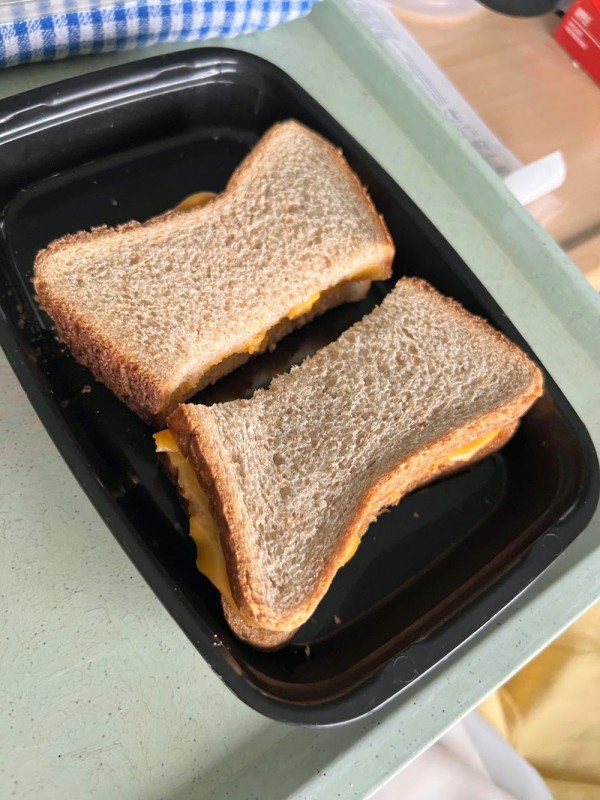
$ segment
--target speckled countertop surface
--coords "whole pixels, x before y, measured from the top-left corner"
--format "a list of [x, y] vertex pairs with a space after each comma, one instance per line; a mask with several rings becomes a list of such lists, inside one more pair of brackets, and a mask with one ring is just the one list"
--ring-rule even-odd
[[[536, 653], [600, 595], [600, 521], [597, 513], [589, 527], [543, 576], [490, 626], [395, 702], [364, 721], [331, 730], [294, 729], [267, 720], [240, 703], [212, 673], [133, 568], [62, 461], [4, 359], [0, 356], [0, 661], [0, 797], [28, 798], [94, 797], [109, 800], [215, 798], [364, 798]], [[312, 93], [382, 164], [423, 208], [504, 308], [547, 366], [587, 426], [598, 448], [600, 441], [599, 300], [560, 251], [503, 189], [488, 170], [437, 116], [412, 85], [376, 48], [352, 15], [334, 0], [327, 0], [309, 18], [269, 33], [239, 39], [234, 44], [280, 64]], [[173, 49], [163, 48], [11, 70], [0, 75], [0, 95], [4, 96], [79, 73]]]

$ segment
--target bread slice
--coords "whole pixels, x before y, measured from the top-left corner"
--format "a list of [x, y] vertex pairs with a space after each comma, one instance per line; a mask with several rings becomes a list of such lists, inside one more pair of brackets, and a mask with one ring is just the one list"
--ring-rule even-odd
[[260, 645], [273, 632], [292, 634], [313, 612], [340, 567], [351, 557], [366, 529], [384, 508], [398, 502], [407, 492], [489, 454], [509, 440], [520, 418], [543, 391], [542, 372], [521, 350], [483, 320], [471, 314], [420, 279], [403, 278], [375, 310], [297, 368], [276, 378], [267, 390], [260, 390], [249, 400], [239, 400], [211, 406], [182, 405], [167, 419], [172, 436], [209, 496], [220, 539], [241, 637]]
[[293, 120], [272, 127], [233, 174], [225, 191], [207, 204], [191, 203], [141, 224], [133, 222], [112, 229], [105, 227], [62, 237], [37, 254], [33, 277], [39, 301], [76, 358], [148, 423], [160, 424], [176, 404], [273, 344], [286, 333], [336, 304], [363, 298], [372, 280], [390, 277], [394, 248], [388, 232], [367, 194], [341, 154], [332, 144]]
[[226, 599], [222, 597], [222, 606], [225, 619], [231, 629], [238, 638], [258, 649], [265, 651], [273, 651], [279, 649], [289, 642], [297, 631], [297, 628], [282, 631], [276, 630], [271, 630], [254, 626], [241, 616], [238, 610], [233, 607]]
[[[476, 449], [469, 458], [458, 462], [452, 458], [446, 457], [435, 464], [423, 470], [422, 474], [414, 476], [414, 482], [405, 488], [403, 496], [445, 476], [467, 469], [503, 447], [512, 437], [518, 426], [518, 420], [499, 430], [495, 436], [480, 449]], [[256, 648], [261, 650], [268, 651], [280, 649], [292, 639], [298, 629], [274, 631], [252, 625], [234, 608], [222, 597], [222, 606], [225, 618], [228, 624], [237, 637]]]

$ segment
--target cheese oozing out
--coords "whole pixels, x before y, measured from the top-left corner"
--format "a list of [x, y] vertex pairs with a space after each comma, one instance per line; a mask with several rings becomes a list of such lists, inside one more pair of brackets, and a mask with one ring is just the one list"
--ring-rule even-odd
[[453, 463], [471, 460], [474, 455], [492, 442], [499, 434], [501, 430], [493, 430], [487, 434], [465, 445], [450, 452], [444, 459]]
[[186, 211], [199, 206], [204, 206], [210, 203], [218, 195], [211, 191], [200, 191], [185, 198], [176, 205], [173, 210], [176, 211]]
[[190, 518], [190, 534], [196, 544], [197, 550], [196, 566], [213, 584], [233, 607], [237, 608], [232, 596], [223, 552], [215, 519], [210, 510], [209, 498], [203, 490], [191, 465], [181, 452], [174, 438], [168, 429], [154, 435], [157, 452], [166, 454], [172, 467], [177, 471], [177, 480], [181, 493], [187, 502]]
[[[187, 502], [190, 516], [190, 534], [197, 546], [197, 555], [196, 566], [221, 593], [230, 605], [240, 613], [232, 595], [225, 558], [221, 545], [217, 524], [211, 512], [209, 498], [201, 486], [191, 465], [182, 453], [171, 432], [167, 429], [154, 435], [157, 452], [166, 454], [172, 467], [177, 471], [177, 480], [181, 493]], [[467, 461], [496, 438], [499, 433], [498, 429], [493, 431], [445, 455], [443, 460], [453, 463]], [[347, 548], [342, 566], [349, 562], [358, 549], [362, 536], [357, 534]]]

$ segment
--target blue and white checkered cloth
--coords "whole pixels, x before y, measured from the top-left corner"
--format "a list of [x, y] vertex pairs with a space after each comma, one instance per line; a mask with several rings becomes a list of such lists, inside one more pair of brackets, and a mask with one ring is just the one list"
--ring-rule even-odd
[[265, 30], [307, 14], [317, 0], [133, 0], [100, 5], [89, 10], [77, 10], [77, 0], [28, 0], [11, 5], [10, 20], [3, 8], [0, 20], [0, 67], [35, 61], [54, 60], [77, 54], [99, 53], [120, 49], [129, 49], [163, 42], [201, 40], [219, 37], [232, 37], [245, 33]]

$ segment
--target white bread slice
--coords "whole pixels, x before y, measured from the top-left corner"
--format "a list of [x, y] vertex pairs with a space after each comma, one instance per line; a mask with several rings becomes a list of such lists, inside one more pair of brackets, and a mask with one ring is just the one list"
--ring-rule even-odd
[[252, 625], [239, 614], [238, 610], [234, 609], [223, 596], [221, 599], [224, 616], [229, 626], [238, 638], [258, 649], [265, 651], [273, 651], [281, 648], [291, 640], [298, 629], [296, 628], [290, 631], [276, 631], [257, 627]]
[[[471, 458], [458, 462], [450, 458], [446, 458], [415, 476], [414, 483], [407, 487], [403, 495], [422, 487], [447, 475], [467, 469], [503, 447], [512, 437], [518, 426], [518, 421], [499, 430], [496, 436], [482, 448], [473, 453]], [[288, 631], [272, 630], [251, 625], [222, 596], [222, 606], [225, 618], [230, 627], [238, 638], [258, 649], [266, 651], [271, 651], [279, 649], [289, 642], [297, 632], [297, 628]]]
[[335, 304], [364, 297], [372, 280], [390, 277], [394, 248], [388, 232], [367, 194], [336, 147], [293, 120], [272, 127], [233, 174], [225, 191], [208, 204], [166, 213], [143, 224], [132, 222], [111, 230], [105, 227], [60, 238], [38, 254], [33, 268], [37, 297], [75, 357], [147, 422], [159, 424], [178, 403], [280, 339], [283, 335]]
[[[542, 372], [519, 348], [485, 322], [419, 279], [402, 279], [374, 311], [297, 368], [276, 378], [267, 390], [260, 390], [251, 398], [210, 406], [181, 405], [168, 419], [169, 429], [209, 496], [225, 556], [232, 595], [247, 630], [241, 637], [261, 645], [260, 629], [290, 633], [307, 620], [372, 520], [387, 506], [397, 503], [408, 491], [494, 451], [511, 437], [519, 419], [543, 391]], [[456, 451], [483, 438], [484, 446], [464, 459], [456, 458]]]
[[[453, 473], [467, 469], [503, 447], [512, 437], [518, 426], [518, 420], [499, 430], [492, 440], [480, 449], [476, 450], [470, 458], [459, 461], [446, 457], [425, 469], [420, 473], [414, 475], [414, 481], [403, 491], [403, 496], [436, 480]], [[222, 596], [222, 606], [225, 618], [230, 627], [237, 637], [256, 648], [267, 651], [279, 649], [285, 645], [297, 633], [297, 628], [287, 631], [275, 631], [251, 625]]]

